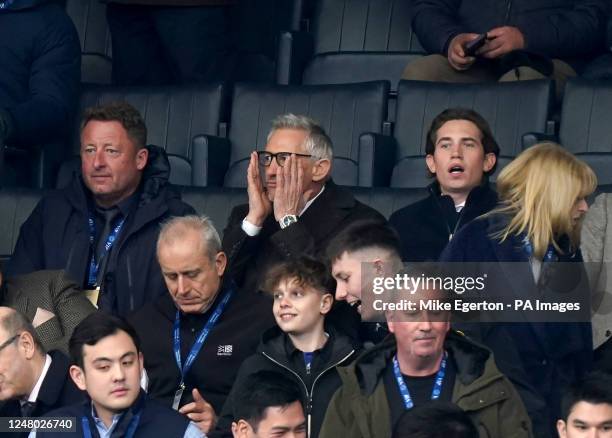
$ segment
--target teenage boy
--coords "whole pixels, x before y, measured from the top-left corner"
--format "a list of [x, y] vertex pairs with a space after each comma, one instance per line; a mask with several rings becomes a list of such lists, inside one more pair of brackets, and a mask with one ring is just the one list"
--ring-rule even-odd
[[557, 423], [557, 430], [560, 438], [571, 438], [586, 437], [599, 438], [612, 437], [612, 375], [601, 372], [594, 372], [587, 376], [581, 381], [572, 386], [566, 393], [562, 399], [562, 411], [563, 419], [559, 419]]
[[244, 384], [245, 379], [254, 373], [264, 370], [273, 370], [285, 374], [292, 379], [302, 392], [301, 399], [307, 419], [309, 437], [317, 437], [330, 399], [341, 382], [335, 367], [348, 364], [355, 357], [355, 349], [349, 338], [325, 324], [325, 318], [333, 304], [333, 281], [325, 265], [311, 258], [301, 257], [294, 260], [287, 261], [273, 267], [268, 271], [262, 289], [273, 295], [273, 313], [278, 326], [268, 330], [264, 333], [257, 353], [246, 360], [240, 368], [234, 385], [222, 412], [220, 423], [220, 430], [229, 430], [235, 394]]
[[431, 177], [435, 177], [435, 181], [428, 187], [430, 194], [427, 198], [400, 209], [391, 215], [389, 223], [398, 231], [402, 245], [402, 260], [406, 262], [437, 261], [443, 249], [455, 233], [468, 222], [492, 209], [497, 204], [497, 194], [489, 187], [488, 176], [494, 173], [499, 153], [499, 147], [486, 120], [480, 114], [470, 109], [452, 108], [444, 111], [434, 118], [426, 137], [426, 164]]
[[150, 399], [140, 387], [143, 365], [143, 356], [140, 350], [140, 341], [134, 329], [122, 319], [97, 311], [84, 319], [76, 328], [70, 340], [69, 347], [73, 364], [70, 368], [70, 375], [78, 388], [87, 392], [89, 399], [83, 404], [76, 404], [52, 411], [46, 416], [67, 417], [76, 417], [76, 433], [67, 433], [63, 431], [49, 432], [31, 432], [30, 437], [110, 437], [168, 437], [198, 438], [206, 436], [187, 417]]

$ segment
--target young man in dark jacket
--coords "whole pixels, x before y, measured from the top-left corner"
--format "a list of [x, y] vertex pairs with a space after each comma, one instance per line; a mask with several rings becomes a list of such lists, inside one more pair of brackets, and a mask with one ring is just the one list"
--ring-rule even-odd
[[204, 438], [205, 436], [194, 423], [179, 413], [152, 400], [141, 387], [143, 360], [139, 339], [133, 328], [122, 319], [102, 312], [95, 312], [82, 321], [76, 328], [70, 340], [70, 352], [73, 364], [70, 368], [70, 377], [80, 389], [87, 392], [88, 399], [83, 403], [66, 406], [50, 412], [46, 416], [70, 417], [74, 419], [74, 432], [69, 433], [57, 427], [31, 433], [29, 438], [44, 437], [133, 437]]
[[[537, 79], [552, 76], [558, 81], [574, 75], [586, 61], [603, 51], [606, 19], [609, 6], [607, 0], [489, 0], [485, 2], [478, 0], [415, 0], [413, 4], [412, 26], [421, 43], [430, 55], [409, 64], [404, 72], [405, 79], [456, 82], [470, 82]], [[487, 35], [483, 45], [472, 53], [467, 51], [468, 45], [478, 39], [480, 35]]]
[[402, 260], [406, 262], [436, 261], [448, 242], [460, 228], [475, 218], [493, 209], [497, 202], [497, 195], [489, 186], [487, 177], [495, 171], [499, 148], [485, 119], [472, 109], [452, 108], [442, 112], [433, 120], [426, 139], [426, 163], [431, 176], [437, 179], [429, 187], [430, 194], [427, 198], [405, 207], [393, 213], [389, 220], [390, 224], [399, 232], [402, 248]]
[[223, 409], [219, 429], [228, 434], [234, 407], [233, 396], [252, 374], [262, 370], [274, 370], [289, 376], [300, 389], [302, 394], [302, 401], [307, 419], [308, 437], [317, 438], [330, 399], [341, 382], [335, 367], [348, 365], [355, 356], [355, 348], [349, 338], [329, 326], [325, 327], [325, 316], [331, 309], [333, 301], [333, 282], [325, 265], [313, 259], [302, 257], [276, 265], [268, 272], [263, 289], [274, 296], [273, 312], [278, 326], [267, 331], [263, 336], [262, 341], [257, 353], [246, 360], [240, 368], [233, 388]]
[[68, 187], [44, 196], [21, 228], [15, 250], [7, 269], [7, 277], [47, 269], [62, 269], [84, 289], [89, 291], [93, 301], [102, 309], [124, 315], [139, 308], [145, 303], [163, 294], [165, 290], [159, 266], [155, 257], [155, 244], [161, 222], [169, 217], [194, 213], [193, 208], [181, 201], [179, 196], [168, 186], [169, 162], [163, 150], [152, 146], [146, 147], [146, 126], [139, 112], [128, 103], [120, 102], [86, 109], [81, 130], [81, 172]]

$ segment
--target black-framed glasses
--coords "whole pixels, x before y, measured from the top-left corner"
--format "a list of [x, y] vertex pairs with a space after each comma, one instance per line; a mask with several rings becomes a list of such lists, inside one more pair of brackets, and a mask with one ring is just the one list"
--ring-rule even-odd
[[5, 341], [4, 343], [0, 344], [0, 352], [9, 345], [17, 339], [20, 335], [21, 334], [17, 334]]
[[266, 151], [259, 151], [257, 152], [259, 163], [262, 166], [267, 167], [271, 165], [273, 159], [276, 159], [278, 166], [283, 167], [288, 157], [294, 155], [297, 157], [313, 157], [309, 154], [304, 154], [288, 152], [283, 152], [273, 153]]

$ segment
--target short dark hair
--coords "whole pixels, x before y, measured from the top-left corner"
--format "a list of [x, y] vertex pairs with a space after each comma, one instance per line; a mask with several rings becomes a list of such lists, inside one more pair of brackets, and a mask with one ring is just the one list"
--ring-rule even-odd
[[430, 403], [419, 406], [403, 413], [395, 427], [392, 438], [479, 438], [479, 432], [467, 413], [452, 403], [442, 402], [430, 402]]
[[268, 292], [273, 292], [283, 280], [295, 279], [300, 286], [310, 287], [320, 292], [333, 294], [335, 289], [335, 282], [331, 275], [327, 266], [323, 263], [313, 258], [306, 256], [295, 257], [272, 266], [265, 275], [261, 290]]
[[25, 332], [29, 333], [33, 340], [35, 346], [39, 353], [44, 355], [46, 351], [35, 329], [30, 321], [20, 312], [14, 309], [11, 310], [0, 322], [0, 323], [9, 336], [15, 336]]
[[69, 342], [69, 352], [73, 363], [83, 368], [83, 349], [84, 345], [92, 346], [98, 343], [102, 339], [122, 331], [130, 336], [136, 348], [137, 352], [140, 352], [140, 340], [135, 330], [131, 325], [121, 318], [101, 311], [97, 311], [89, 315], [78, 324], [74, 330]]
[[400, 240], [395, 230], [388, 225], [381, 221], [369, 220], [367, 221], [358, 221], [351, 224], [332, 239], [327, 247], [326, 253], [328, 261], [330, 264], [339, 259], [346, 252], [350, 253], [371, 248], [380, 248], [394, 253], [399, 259], [401, 252], [401, 247]]
[[563, 421], [567, 420], [574, 406], [578, 403], [583, 401], [592, 404], [607, 404], [612, 405], [612, 375], [601, 371], [596, 371], [589, 374], [569, 387], [564, 394], [561, 400], [561, 413]]
[[256, 432], [260, 421], [265, 418], [267, 408], [274, 407], [286, 407], [296, 401], [302, 401], [302, 396], [297, 383], [285, 375], [275, 371], [264, 370], [248, 375], [245, 379], [242, 385], [238, 387], [234, 395], [233, 404], [233, 419], [236, 422], [242, 419], [248, 422]]
[[147, 139], [147, 129], [143, 118], [138, 110], [130, 104], [124, 101], [117, 101], [87, 108], [84, 112], [81, 125], [81, 133], [88, 122], [93, 121], [118, 121], [126, 131], [128, 136], [135, 146], [137, 150], [146, 147]]
[[[485, 154], [489, 153], [493, 153], [496, 158], [499, 156], [500, 150], [499, 146], [494, 137], [487, 121], [477, 112], [472, 109], [456, 107], [458, 108], [450, 108], [443, 111], [434, 118], [427, 134], [425, 151], [427, 155], [433, 155], [435, 150], [435, 146], [437, 139], [437, 131], [446, 123], [455, 120], [466, 120], [472, 122], [479, 130], [482, 136], [481, 140]], [[488, 175], [494, 173], [497, 165], [497, 160], [495, 164], [489, 171], [484, 174]]]

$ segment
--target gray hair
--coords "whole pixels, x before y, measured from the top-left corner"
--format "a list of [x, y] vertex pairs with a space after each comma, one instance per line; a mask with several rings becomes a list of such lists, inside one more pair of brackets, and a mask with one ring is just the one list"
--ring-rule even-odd
[[185, 239], [188, 231], [197, 231], [200, 235], [200, 241], [210, 261], [214, 262], [216, 256], [222, 249], [221, 240], [219, 235], [210, 218], [203, 215], [189, 215], [185, 216], [173, 217], [162, 223], [159, 236], [157, 242], [157, 254], [159, 254], [160, 247], [164, 244], [170, 244], [176, 241]]
[[291, 113], [287, 113], [276, 117], [272, 122], [272, 126], [267, 137], [268, 142], [275, 131], [281, 129], [292, 129], [305, 131], [307, 135], [304, 145], [305, 150], [311, 155], [314, 160], [323, 159], [327, 159], [331, 161], [333, 158], [333, 148], [331, 140], [324, 130], [315, 120], [303, 115], [296, 115]]

